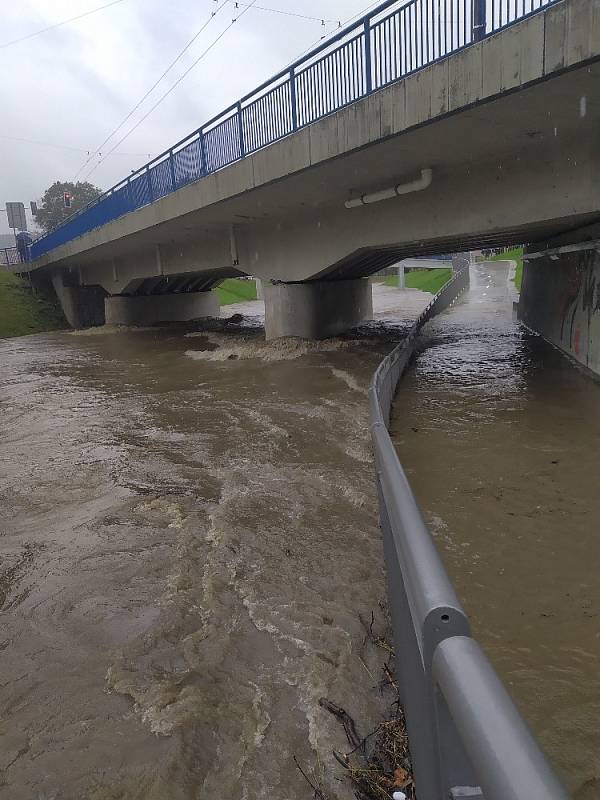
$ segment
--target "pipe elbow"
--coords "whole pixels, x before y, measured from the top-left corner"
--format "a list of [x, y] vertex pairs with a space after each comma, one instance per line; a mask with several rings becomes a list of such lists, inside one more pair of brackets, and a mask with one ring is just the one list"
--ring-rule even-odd
[[360, 197], [354, 198], [345, 202], [345, 208], [351, 209], [380, 202], [400, 196], [425, 190], [433, 183], [433, 169], [424, 167], [421, 171], [421, 177], [415, 180], [373, 193], [361, 195]]

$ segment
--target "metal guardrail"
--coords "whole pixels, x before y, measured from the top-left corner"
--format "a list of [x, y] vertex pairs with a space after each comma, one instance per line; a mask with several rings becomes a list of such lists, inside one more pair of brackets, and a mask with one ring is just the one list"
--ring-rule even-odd
[[562, 0], [388, 0], [269, 80], [115, 186], [32, 245], [32, 258], [36, 258], [69, 241], [141, 207], [154, 202], [186, 185], [218, 170], [437, 61], [540, 11]]
[[469, 285], [469, 267], [458, 272], [430, 303], [414, 325], [405, 341], [384, 359], [375, 373], [370, 389], [370, 411], [390, 605], [396, 645], [398, 678], [405, 714], [419, 800], [466, 799], [477, 800], [567, 800], [569, 796], [552, 771], [537, 742], [520, 715], [490, 663], [470, 633], [470, 624], [447, 574], [402, 467], [387, 429], [395, 390], [414, 353], [420, 331], [430, 319], [453, 304]]

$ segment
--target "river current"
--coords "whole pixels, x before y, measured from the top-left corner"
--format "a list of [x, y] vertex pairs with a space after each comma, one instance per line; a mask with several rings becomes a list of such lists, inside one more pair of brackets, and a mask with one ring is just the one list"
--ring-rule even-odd
[[[394, 697], [378, 688], [384, 655], [366, 641], [364, 619], [385, 629], [385, 581], [368, 431], [367, 388], [372, 372], [429, 299], [425, 294], [377, 288], [378, 320], [348, 336], [316, 344], [287, 340], [265, 344], [256, 305], [239, 308], [245, 317], [200, 330], [192, 326], [139, 330], [101, 329], [0, 341], [0, 798], [9, 800], [305, 800], [313, 794], [295, 761], [322, 786], [328, 800], [353, 796], [331, 751], [348, 749], [340, 724], [317, 704], [323, 696], [348, 710], [366, 735], [389, 710]], [[473, 288], [461, 303], [428, 326], [421, 354], [401, 387], [393, 414], [393, 436], [478, 636], [578, 800], [597, 797], [600, 695], [597, 559], [599, 408], [600, 388], [559, 354], [514, 323], [507, 265], [482, 265], [472, 269]]]

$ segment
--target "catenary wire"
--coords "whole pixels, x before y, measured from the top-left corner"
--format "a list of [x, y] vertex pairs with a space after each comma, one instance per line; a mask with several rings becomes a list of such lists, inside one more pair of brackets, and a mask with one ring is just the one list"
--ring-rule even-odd
[[236, 18], [231, 21], [228, 25], [198, 57], [190, 66], [164, 94], [159, 99], [139, 121], [121, 138], [113, 148], [88, 171], [85, 177], [88, 178], [120, 144], [122, 144], [150, 115], [197, 65], [217, 44], [242, 16], [251, 9], [255, 1], [246, 6]]

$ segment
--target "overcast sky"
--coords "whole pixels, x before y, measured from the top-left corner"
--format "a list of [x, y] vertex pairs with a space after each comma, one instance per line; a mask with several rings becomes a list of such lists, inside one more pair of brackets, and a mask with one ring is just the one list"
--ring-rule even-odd
[[[0, 130], [0, 209], [9, 201], [36, 201], [54, 180], [71, 180], [88, 158], [86, 151], [94, 151], [129, 112], [214, 11], [218, 12], [198, 39], [135, 114], [104, 149], [104, 153], [130, 129], [243, 9], [230, 0], [120, 0], [106, 9], [21, 42], [5, 46], [9, 42], [111, 2], [108, 0], [0, 0], [1, 125]], [[225, 34], [212, 50], [118, 149], [90, 175], [89, 180], [106, 189], [181, 138], [286, 65], [342, 22], [375, 4], [366, 0], [256, 0], [257, 6], [326, 19], [326, 24], [251, 7]], [[6, 214], [0, 211], [0, 231], [7, 231]], [[80, 175], [82, 179], [100, 158], [96, 157]]]

